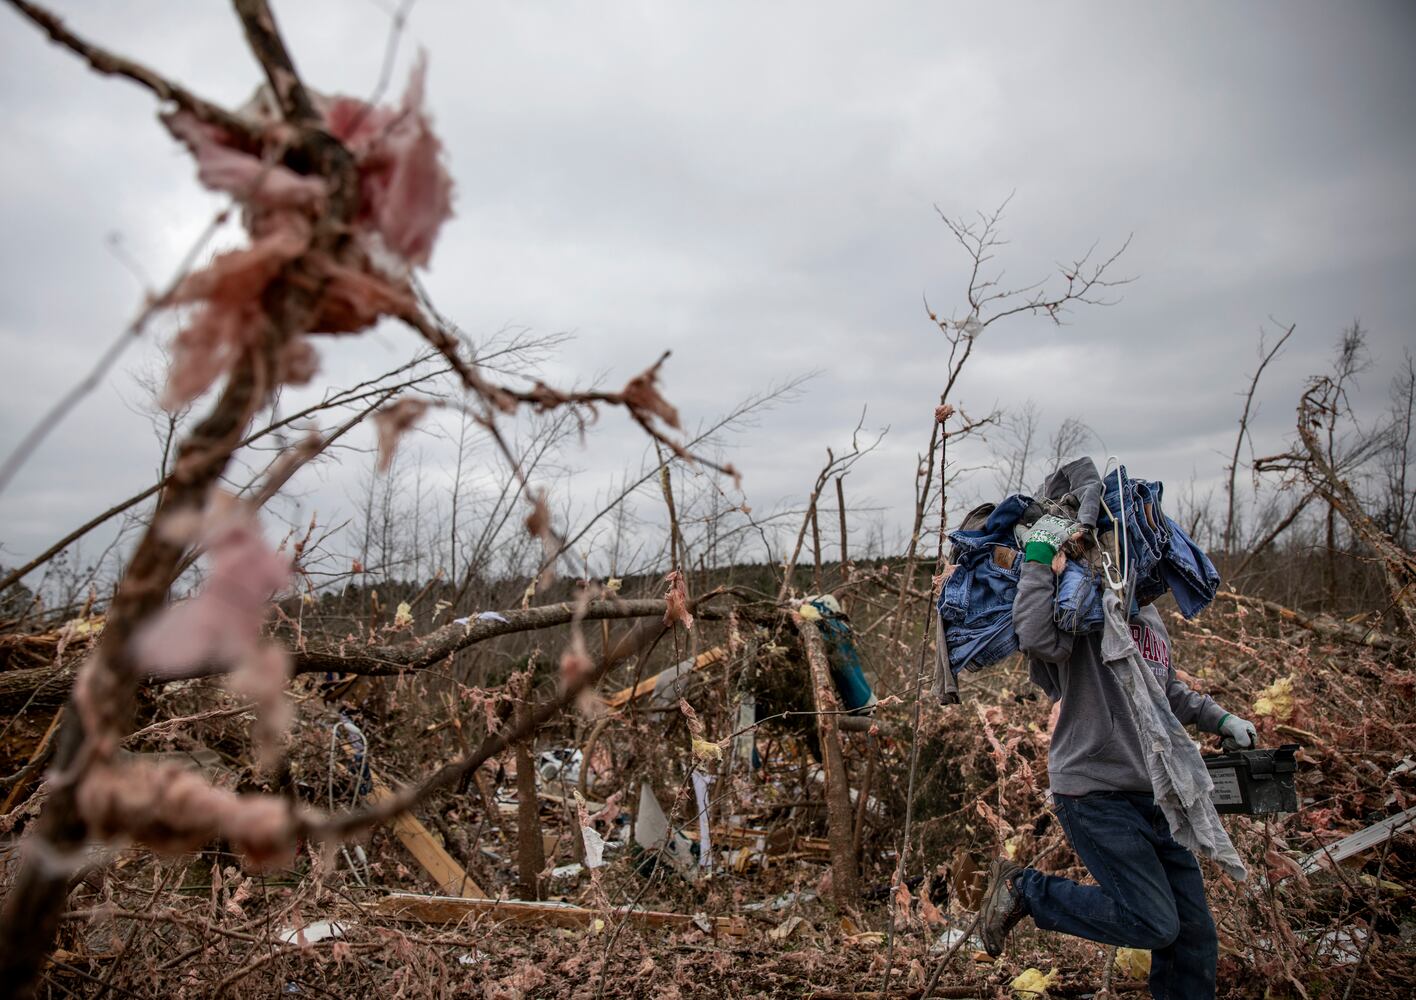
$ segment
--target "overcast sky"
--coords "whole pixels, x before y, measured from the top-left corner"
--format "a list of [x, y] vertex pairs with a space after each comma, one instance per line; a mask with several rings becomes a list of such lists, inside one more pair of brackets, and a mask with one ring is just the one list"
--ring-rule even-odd
[[[1137, 279], [1111, 308], [1078, 308], [1061, 328], [1023, 316], [989, 329], [956, 396], [974, 411], [1035, 399], [1046, 434], [1066, 415], [1086, 419], [1139, 475], [1206, 487], [1221, 477], [1259, 329], [1273, 318], [1298, 330], [1264, 385], [1258, 444], [1282, 444], [1305, 375], [1324, 368], [1341, 327], [1360, 316], [1377, 362], [1362, 387], [1379, 402], [1416, 317], [1416, 8], [1408, 3], [1083, 4], [559, 3], [422, 0], [413, 9], [394, 74], [396, 95], [419, 46], [430, 56], [428, 99], [457, 186], [455, 218], [445, 227], [426, 281], [440, 309], [476, 338], [508, 325], [576, 335], [547, 370], [552, 380], [619, 383], [670, 348], [664, 389], [692, 425], [712, 418], [752, 391], [819, 369], [801, 397], [734, 442], [748, 501], [760, 510], [805, 494], [827, 445], [842, 446], [866, 406], [868, 426], [891, 428], [883, 446], [852, 474], [852, 494], [884, 507], [890, 526], [908, 521], [914, 454], [923, 447], [944, 370], [943, 342], [920, 303], [961, 318], [968, 263], [936, 216], [993, 208], [1013, 191], [998, 262], [1017, 283], [1038, 279], [1094, 242], [1106, 251], [1133, 237], [1119, 268]], [[189, 158], [157, 124], [152, 95], [128, 82], [98, 78], [7, 8], [0, 12], [0, 352], [0, 450], [7, 454], [44, 406], [76, 382], [137, 309], [142, 287], [107, 243], [113, 233], [155, 284], [167, 280], [222, 202], [198, 188]], [[0, 498], [0, 562], [15, 563], [151, 480], [157, 449], [131, 372], [154, 363], [149, 341], [71, 414]], [[233, 15], [221, 2], [56, 2], [72, 28], [234, 107], [260, 82]], [[380, 71], [389, 20], [383, 0], [285, 0], [274, 5], [304, 79], [321, 91], [368, 95]], [[345, 385], [393, 366], [417, 346], [407, 333], [393, 329], [321, 345], [327, 379]], [[640, 460], [644, 443], [620, 415], [606, 415], [575, 459], [591, 483]], [[307, 502], [332, 518], [360, 469], [325, 469], [306, 482]], [[452, 459], [425, 447], [433, 466]]]

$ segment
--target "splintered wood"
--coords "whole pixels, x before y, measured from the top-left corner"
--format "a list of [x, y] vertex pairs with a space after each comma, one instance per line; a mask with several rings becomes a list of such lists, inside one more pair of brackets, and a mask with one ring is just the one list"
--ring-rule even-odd
[[[631, 702], [653, 693], [663, 674], [672, 672], [666, 671], [644, 679], [637, 684], [606, 696], [605, 701], [606, 705], [613, 709], [621, 708]], [[725, 648], [720, 646], [706, 651], [694, 658], [690, 670], [695, 671], [718, 662], [727, 654]]]
[[[463, 868], [451, 856], [423, 824], [407, 811], [397, 815], [390, 824], [396, 837], [424, 869], [441, 891], [463, 896], [485, 899], [488, 895]], [[374, 803], [384, 802], [392, 797], [392, 791], [376, 778], [367, 799]]]
[[716, 936], [738, 937], [746, 934], [746, 920], [740, 917], [711, 917], [619, 907], [608, 911], [585, 908], [566, 903], [462, 898], [399, 893], [383, 898], [372, 908], [375, 915], [391, 919], [430, 924], [457, 924], [472, 918], [497, 922], [578, 928], [595, 926], [596, 921], [610, 922], [625, 919], [636, 925], [684, 930], [696, 927]]

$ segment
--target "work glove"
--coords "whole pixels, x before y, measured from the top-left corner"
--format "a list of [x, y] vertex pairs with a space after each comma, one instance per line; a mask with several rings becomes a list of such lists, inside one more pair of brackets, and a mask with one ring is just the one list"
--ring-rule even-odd
[[1046, 514], [1036, 521], [1026, 536], [1023, 544], [1025, 561], [1051, 564], [1057, 553], [1082, 527], [1078, 522], [1052, 514]]
[[1223, 738], [1223, 748], [1230, 751], [1240, 749], [1253, 749], [1257, 744], [1257, 733], [1253, 724], [1247, 720], [1227, 713], [1221, 721], [1219, 727], [1219, 733]]

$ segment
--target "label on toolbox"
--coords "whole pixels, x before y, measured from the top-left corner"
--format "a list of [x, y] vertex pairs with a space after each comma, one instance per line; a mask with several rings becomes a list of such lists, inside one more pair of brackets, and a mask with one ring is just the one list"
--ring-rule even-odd
[[1239, 805], [1243, 803], [1243, 798], [1237, 769], [1231, 768], [1210, 770], [1210, 776], [1214, 786], [1212, 794], [1212, 802], [1217, 805]]

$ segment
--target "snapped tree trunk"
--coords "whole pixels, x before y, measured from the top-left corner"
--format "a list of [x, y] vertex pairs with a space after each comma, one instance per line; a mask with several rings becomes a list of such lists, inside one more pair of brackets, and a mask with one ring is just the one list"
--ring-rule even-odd
[[[540, 875], [545, 865], [544, 849], [539, 813], [535, 764], [531, 751], [531, 738], [517, 742], [515, 746], [515, 760], [517, 771], [517, 863], [521, 898], [525, 900], [539, 900]], [[519, 722], [524, 722], [525, 713], [523, 709]]]
[[816, 725], [822, 751], [827, 809], [827, 832], [831, 863], [833, 897], [839, 907], [859, 902], [859, 881], [854, 843], [853, 817], [836, 713], [840, 711], [840, 705], [832, 689], [824, 644], [815, 625], [793, 613], [793, 622], [802, 638], [811, 676]]
[[1391, 604], [1399, 629], [1407, 638], [1416, 637], [1416, 557], [1405, 550], [1366, 513], [1355, 491], [1328, 459], [1330, 452], [1324, 450], [1314, 428], [1320, 425], [1324, 384], [1319, 382], [1305, 393], [1299, 405], [1298, 433], [1306, 454], [1308, 478], [1315, 491], [1329, 504], [1329, 558], [1332, 554], [1335, 535], [1331, 526], [1335, 513], [1341, 515], [1357, 538], [1370, 548], [1383, 569]]

